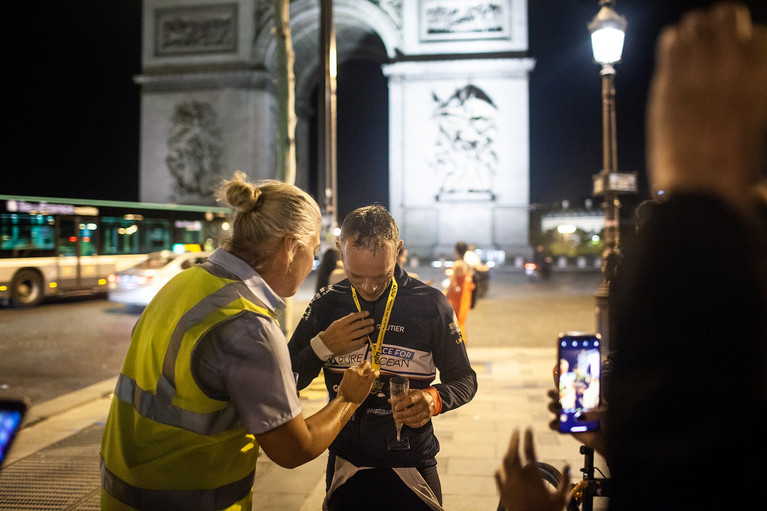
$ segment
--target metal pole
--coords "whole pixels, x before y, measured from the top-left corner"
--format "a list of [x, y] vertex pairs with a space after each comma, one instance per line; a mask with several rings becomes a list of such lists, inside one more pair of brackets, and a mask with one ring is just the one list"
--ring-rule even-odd
[[606, 64], [602, 68], [603, 144], [603, 168], [600, 177], [603, 181], [605, 222], [604, 249], [602, 256], [602, 279], [596, 294], [597, 310], [597, 327], [602, 339], [603, 354], [608, 354], [610, 347], [609, 293], [611, 281], [615, 275], [620, 248], [619, 222], [620, 204], [618, 195], [610, 185], [610, 175], [617, 172], [617, 142], [615, 114], [615, 89], [614, 84], [615, 70], [612, 65]]
[[321, 0], [320, 41], [321, 54], [320, 58], [323, 69], [323, 89], [321, 109], [323, 116], [323, 129], [320, 134], [323, 143], [319, 146], [324, 148], [325, 202], [325, 213], [328, 218], [328, 228], [331, 234], [338, 224], [337, 213], [337, 165], [336, 138], [337, 128], [336, 91], [337, 59], [335, 30], [333, 16], [333, 0]]

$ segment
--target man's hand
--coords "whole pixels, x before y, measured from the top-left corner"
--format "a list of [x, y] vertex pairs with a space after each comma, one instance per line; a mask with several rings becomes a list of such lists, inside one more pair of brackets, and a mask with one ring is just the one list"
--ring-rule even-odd
[[435, 408], [434, 398], [428, 391], [417, 389], [410, 389], [407, 396], [401, 400], [397, 402], [393, 411], [393, 416], [396, 421], [401, 422], [411, 428], [418, 428], [426, 424], [434, 414]]
[[658, 40], [656, 69], [651, 85], [648, 107], [648, 161], [653, 190], [671, 192], [703, 192], [718, 195], [737, 207], [747, 206], [750, 190], [759, 179], [758, 167], [764, 148], [764, 136], [767, 129], [767, 26], [752, 24], [748, 10], [743, 4], [719, 4], [709, 11], [692, 11], [683, 16], [679, 24], [665, 29]]
[[326, 347], [336, 355], [341, 355], [353, 352], [364, 346], [368, 342], [367, 335], [374, 331], [374, 320], [366, 317], [369, 315], [368, 311], [362, 311], [360, 312], [352, 313], [335, 321], [322, 333], [320, 337]]
[[551, 493], [546, 487], [536, 463], [532, 433], [529, 429], [525, 431], [524, 450], [527, 461], [523, 467], [519, 453], [519, 431], [513, 432], [508, 450], [503, 460], [502, 465], [496, 472], [495, 477], [502, 503], [507, 511], [558, 511], [564, 509], [569, 499], [568, 492], [570, 484], [569, 467], [563, 467], [563, 476], [555, 493]]
[[379, 375], [379, 371], [373, 369], [367, 360], [345, 370], [343, 377], [338, 389], [338, 396], [347, 401], [355, 404], [360, 405], [368, 396], [375, 380]]

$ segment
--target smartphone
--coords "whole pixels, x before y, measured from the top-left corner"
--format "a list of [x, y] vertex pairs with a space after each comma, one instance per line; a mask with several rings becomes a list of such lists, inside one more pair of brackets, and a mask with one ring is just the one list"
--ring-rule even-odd
[[559, 432], [566, 433], [592, 431], [598, 429], [598, 421], [587, 422], [580, 419], [581, 413], [599, 406], [600, 398], [600, 369], [601, 365], [600, 338], [598, 334], [567, 333], [558, 335], [558, 380], [559, 400], [561, 407], [559, 419]]
[[0, 468], [5, 461], [11, 445], [17, 433], [21, 427], [22, 421], [27, 409], [26, 402], [19, 400], [0, 400]]

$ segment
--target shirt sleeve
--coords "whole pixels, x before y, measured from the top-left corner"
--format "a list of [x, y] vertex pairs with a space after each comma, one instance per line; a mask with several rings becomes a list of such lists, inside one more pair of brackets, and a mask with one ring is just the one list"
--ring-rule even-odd
[[192, 369], [197, 382], [208, 395], [215, 399], [231, 399], [248, 433], [256, 435], [270, 431], [290, 421], [302, 412], [285, 339], [276, 323], [254, 314], [244, 314], [214, 328], [202, 338], [193, 355]]

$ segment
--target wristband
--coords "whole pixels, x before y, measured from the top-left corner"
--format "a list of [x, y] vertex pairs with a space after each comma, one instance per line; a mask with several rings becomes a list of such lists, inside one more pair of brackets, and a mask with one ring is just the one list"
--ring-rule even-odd
[[439, 393], [436, 388], [432, 386], [425, 389], [424, 390], [430, 394], [431, 394], [434, 400], [435, 407], [433, 415], [434, 416], [438, 415], [441, 411], [442, 407], [442, 402], [441, 397]]

